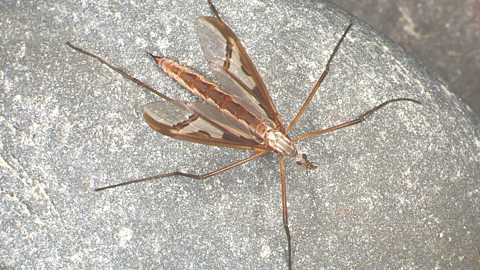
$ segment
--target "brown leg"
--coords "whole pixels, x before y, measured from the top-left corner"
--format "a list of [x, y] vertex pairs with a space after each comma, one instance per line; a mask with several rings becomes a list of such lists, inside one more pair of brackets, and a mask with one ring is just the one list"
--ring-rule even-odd
[[148, 90], [153, 93], [159, 96], [168, 101], [173, 101], [172, 99], [157, 90], [136, 78], [132, 76], [120, 68], [113, 65], [109, 63], [105, 60], [98, 56], [90, 52], [78, 47], [74, 45], [69, 42], [65, 43], [73, 49], [79, 52], [94, 58], [103, 64], [104, 64], [113, 70], [120, 74], [125, 78]]
[[395, 98], [397, 99], [392, 99], [384, 102], [369, 110], [359, 116], [355, 119], [348, 121], [338, 125], [321, 130], [313, 131], [299, 136], [293, 139], [295, 141], [299, 141], [307, 139], [316, 136], [340, 129], [353, 125], [363, 122], [367, 117], [371, 115], [375, 112], [388, 104], [393, 102], [404, 101], [408, 101], [413, 102], [419, 104], [421, 104], [421, 102], [417, 100], [409, 98]]
[[289, 228], [288, 223], [288, 215], [286, 185], [285, 176], [285, 172], [284, 157], [282, 156], [281, 155], [279, 164], [280, 166], [281, 185], [282, 195], [282, 204], [283, 220], [283, 224], [286, 234], [287, 238], [288, 250], [287, 248], [288, 256], [288, 269], [291, 270], [292, 268], [292, 258], [291, 241], [291, 237]]
[[222, 21], [221, 17], [219, 15], [218, 11], [214, 5], [211, 0], [209, 0], [207, 1], [209, 5], [212, 12], [216, 18]]
[[267, 153], [267, 150], [262, 152], [258, 152], [246, 158], [226, 166], [208, 173], [201, 175], [186, 173], [178, 171], [175, 172], [159, 174], [151, 176], [133, 180], [128, 181], [95, 189], [95, 191], [101, 191], [103, 190], [131, 184], [136, 183], [148, 181], [162, 178], [174, 176], [182, 176], [202, 180], [221, 173], [241, 165], [257, 158]]
[[330, 69], [330, 64], [344, 39], [351, 28], [353, 24], [353, 22], [349, 22], [351, 23], [348, 25], [340, 39], [338, 41], [333, 51], [328, 60], [324, 70], [321, 75], [319, 79], [316, 83], [312, 90], [304, 102], [302, 106], [293, 120], [289, 125], [286, 130], [287, 132], [290, 131], [301, 117], [312, 99], [319, 88]]

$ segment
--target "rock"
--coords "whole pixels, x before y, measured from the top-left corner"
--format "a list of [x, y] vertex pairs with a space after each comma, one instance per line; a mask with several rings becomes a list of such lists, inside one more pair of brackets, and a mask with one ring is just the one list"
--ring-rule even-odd
[[[183, 1], [176, 3], [99, 3], [91, 1], [79, 3], [6, 4], [2, 12], [3, 62], [0, 75], [3, 101], [0, 111], [2, 141], [1, 182], [0, 262], [7, 268], [37, 267], [41, 268], [286, 269], [286, 240], [282, 225], [280, 182], [277, 157], [272, 154], [215, 177], [203, 181], [181, 178], [172, 178], [99, 192], [92, 191], [97, 187], [177, 169], [198, 173], [203, 173], [248, 156], [248, 152], [212, 147], [174, 140], [154, 132], [142, 120], [140, 106], [157, 98], [93, 60], [65, 46], [67, 40], [98, 54], [177, 100], [193, 100], [192, 95], [160, 72], [145, 52], [161, 53], [211, 77], [195, 34], [194, 18], [210, 14], [206, 1]], [[478, 118], [430, 70], [406, 54], [404, 50], [354, 18], [354, 25], [332, 63], [331, 70], [305, 114], [292, 133], [292, 137], [346, 121], [390, 98], [409, 97], [420, 100], [423, 105], [405, 102], [390, 104], [362, 124], [298, 143], [298, 147], [320, 166], [308, 173], [289, 159], [286, 166], [290, 225], [293, 235], [294, 269], [343, 268], [478, 268], [480, 149]], [[215, 1], [223, 18], [239, 36], [263, 78], [284, 121], [290, 122], [319, 76], [336, 43], [351, 19], [349, 15], [326, 2], [300, 3], [289, 1]]]

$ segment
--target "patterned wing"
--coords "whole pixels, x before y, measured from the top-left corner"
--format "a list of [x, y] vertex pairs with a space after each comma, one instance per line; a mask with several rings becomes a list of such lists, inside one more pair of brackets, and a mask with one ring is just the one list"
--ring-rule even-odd
[[269, 94], [258, 72], [247, 54], [240, 41], [229, 27], [222, 21], [214, 17], [201, 17], [197, 19], [197, 33], [205, 56], [217, 78], [224, 90], [232, 95], [247, 108], [272, 126], [283, 129], [283, 125]]
[[221, 115], [221, 111], [216, 110], [212, 106], [210, 111], [203, 111], [199, 113], [203, 107], [199, 104], [193, 103], [190, 105], [176, 101], [157, 101], [144, 105], [142, 108], [145, 120], [151, 128], [159, 132], [164, 135], [177, 139], [199, 143], [227, 147], [256, 150], [263, 149], [260, 143], [260, 139], [256, 137], [247, 130], [239, 125], [232, 125], [231, 120], [225, 115]]

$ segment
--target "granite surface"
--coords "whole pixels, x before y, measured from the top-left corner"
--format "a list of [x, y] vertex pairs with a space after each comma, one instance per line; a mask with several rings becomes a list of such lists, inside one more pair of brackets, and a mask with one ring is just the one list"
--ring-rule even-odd
[[404, 48], [416, 58], [424, 62], [451, 85], [451, 90], [462, 98], [479, 117], [480, 115], [480, 64], [480, 15], [480, 0], [461, 0], [451, 1], [425, 0], [421, 1], [413, 0], [394, 1], [384, 0], [332, 0], [333, 3], [355, 15], [386, 35]]
[[[64, 44], [69, 41], [99, 54], [175, 99], [194, 100], [187, 91], [160, 72], [145, 52], [161, 53], [211, 77], [195, 34], [194, 18], [210, 14], [206, 1], [118, 2], [76, 1], [29, 3], [9, 1], [0, 4], [0, 27], [1, 41], [0, 88], [2, 95], [0, 110], [1, 155], [0, 160], [0, 267], [5, 268], [91, 269], [286, 269], [286, 242], [282, 224], [278, 158], [272, 154], [208, 180], [201, 181], [177, 177], [95, 193], [93, 188], [157, 173], [180, 169], [190, 172], [206, 172], [247, 156], [248, 152], [207, 146], [174, 140], [152, 131], [142, 119], [140, 106], [157, 98], [90, 58], [76, 52]], [[432, 71], [408, 55], [403, 49], [354, 18], [354, 24], [333, 62], [330, 73], [291, 136], [334, 125], [354, 117], [387, 99], [398, 97], [411, 97], [422, 101], [423, 105], [408, 103], [391, 104], [360, 125], [298, 143], [298, 147], [320, 166], [308, 173], [289, 159], [286, 166], [295, 269], [342, 268], [426, 268], [472, 269], [479, 266], [480, 221], [480, 142], [477, 117]], [[332, 50], [352, 17], [327, 2], [259, 1], [221, 1], [216, 3], [225, 20], [239, 36], [263, 78], [284, 121], [290, 122], [320, 74]]]

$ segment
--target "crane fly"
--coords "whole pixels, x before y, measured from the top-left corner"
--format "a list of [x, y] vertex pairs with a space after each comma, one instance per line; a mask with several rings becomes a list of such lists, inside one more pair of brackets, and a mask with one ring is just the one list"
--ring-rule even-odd
[[220, 85], [215, 84], [184, 66], [163, 56], [150, 55], [164, 73], [175, 80], [194, 94], [201, 98], [206, 102], [183, 102], [174, 100], [96, 55], [67, 42], [68, 46], [79, 52], [92, 57], [154, 94], [160, 96], [163, 100], [146, 104], [142, 108], [145, 120], [150, 127], [162, 134], [176, 139], [223, 147], [251, 150], [255, 152], [248, 157], [205, 174], [193, 174], [179, 171], [164, 173], [98, 188], [94, 191], [103, 190], [135, 183], [173, 176], [182, 176], [197, 179], [205, 179], [219, 174], [258, 158], [270, 152], [278, 153], [281, 183], [283, 224], [287, 240], [288, 268], [292, 269], [292, 252], [291, 235], [288, 223], [287, 192], [286, 188], [284, 158], [291, 157], [299, 164], [310, 170], [317, 168], [316, 164], [307, 159], [307, 155], [298, 151], [295, 142], [307, 139], [360, 123], [379, 109], [392, 102], [408, 101], [420, 104], [417, 100], [409, 98], [397, 98], [388, 100], [361, 114], [356, 118], [328, 128], [309, 132], [294, 138], [289, 137], [288, 132], [294, 128], [330, 70], [330, 65], [345, 38], [352, 27], [353, 21], [347, 26], [333, 50], [320, 77], [290, 124], [285, 127], [263, 81], [239, 39], [221, 18], [215, 6], [208, 0], [208, 4], [214, 16], [201, 16], [196, 21], [197, 34], [206, 59]]

